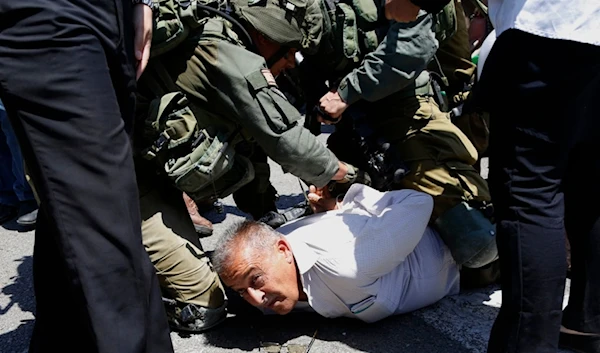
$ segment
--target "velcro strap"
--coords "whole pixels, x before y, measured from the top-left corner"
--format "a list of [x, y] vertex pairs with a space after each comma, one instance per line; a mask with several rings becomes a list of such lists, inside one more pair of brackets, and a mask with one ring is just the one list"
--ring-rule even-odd
[[278, 87], [274, 77], [271, 72], [267, 69], [260, 69], [262, 70], [255, 71], [247, 75], [246, 79], [253, 89], [257, 91], [269, 86], [274, 87]]

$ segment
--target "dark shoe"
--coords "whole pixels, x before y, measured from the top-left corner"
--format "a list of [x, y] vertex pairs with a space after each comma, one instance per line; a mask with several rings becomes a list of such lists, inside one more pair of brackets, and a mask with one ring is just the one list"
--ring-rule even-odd
[[16, 217], [18, 213], [17, 211], [18, 211], [16, 207], [2, 204], [0, 204], [0, 224], [2, 224]]
[[38, 209], [36, 209], [19, 217], [16, 222], [20, 225], [23, 226], [32, 226], [36, 224], [38, 212]]
[[593, 336], [583, 335], [569, 334], [561, 332], [559, 338], [559, 347], [564, 349], [568, 349], [578, 353], [600, 353], [600, 336]]
[[208, 308], [192, 304], [181, 303], [174, 300], [163, 297], [163, 301], [166, 311], [169, 324], [174, 330], [196, 333], [200, 333], [216, 326], [224, 321], [227, 315], [226, 308], [226, 302], [221, 306], [217, 308]]

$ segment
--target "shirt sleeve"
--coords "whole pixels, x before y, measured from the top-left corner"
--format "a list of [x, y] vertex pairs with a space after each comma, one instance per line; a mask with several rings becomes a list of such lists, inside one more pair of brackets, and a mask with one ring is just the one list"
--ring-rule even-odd
[[375, 101], [401, 90], [414, 82], [433, 57], [438, 48], [438, 43], [432, 30], [433, 19], [431, 15], [423, 15], [413, 22], [407, 23], [396, 22], [392, 24], [386, 36], [376, 50], [366, 55], [360, 66], [344, 77], [338, 88], [339, 96], [348, 104], [352, 104], [361, 99], [369, 101]]
[[334, 154], [308, 130], [298, 123], [301, 117], [299, 112], [288, 102], [284, 95], [277, 87], [271, 74], [267, 69], [263, 58], [250, 52], [239, 46], [221, 40], [217, 45], [217, 64], [212, 66], [211, 80], [219, 92], [221, 100], [225, 106], [222, 110], [237, 123], [264, 149], [268, 156], [281, 165], [283, 169], [319, 187], [326, 185], [338, 170], [338, 160]]
[[406, 259], [420, 241], [428, 224], [433, 207], [433, 199], [430, 195], [413, 190], [401, 190], [381, 192], [364, 185], [356, 184], [350, 188], [343, 201], [342, 208], [350, 212], [354, 208], [360, 208], [370, 214], [363, 229], [357, 235], [354, 247], [357, 271], [361, 274], [370, 278], [376, 279], [390, 272]]

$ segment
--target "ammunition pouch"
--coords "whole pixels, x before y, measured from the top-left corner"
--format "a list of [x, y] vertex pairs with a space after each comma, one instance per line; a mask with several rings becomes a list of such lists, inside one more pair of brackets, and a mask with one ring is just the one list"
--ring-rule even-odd
[[200, 128], [196, 117], [190, 108], [187, 98], [180, 92], [174, 92], [155, 99], [150, 103], [149, 110], [145, 123], [143, 138], [143, 144], [149, 146], [142, 151], [142, 157], [155, 162], [159, 168], [174, 184], [177, 188], [185, 192], [195, 200], [226, 197], [250, 181], [254, 178], [254, 170], [250, 161], [246, 158], [235, 153], [235, 148], [229, 143], [236, 133], [225, 134], [208, 128]]
[[[383, 12], [378, 2], [371, 0], [342, 0], [327, 2], [328, 12], [330, 16], [332, 32], [331, 52], [327, 52], [323, 60], [330, 62], [330, 66], [336, 71], [347, 71], [348, 68], [359, 64], [365, 55], [375, 50], [379, 45], [385, 32], [380, 30], [390, 23], [382, 16]], [[457, 32], [457, 12], [453, 1], [450, 1], [440, 12], [434, 15], [434, 23], [433, 30], [440, 44], [445, 41]]]
[[183, 42], [192, 31], [200, 27], [211, 14], [207, 11], [207, 7], [218, 10], [218, 2], [213, 0], [154, 0], [158, 2], [158, 13], [154, 20], [154, 24], [151, 49], [151, 58], [161, 55], [173, 49]]
[[441, 44], [456, 33], [458, 27], [457, 20], [457, 13], [454, 1], [450, 1], [447, 5], [445, 5], [441, 11], [434, 15], [434, 21], [433, 30], [438, 41]]
[[323, 59], [327, 61], [332, 69], [336, 71], [344, 71], [359, 64], [364, 55], [375, 50], [383, 37], [378, 37], [377, 30], [384, 25], [387, 25], [387, 21], [381, 19], [379, 9], [374, 0], [345, 0], [343, 1], [326, 1], [328, 13], [330, 18], [332, 34], [330, 45], [330, 50], [323, 54]]

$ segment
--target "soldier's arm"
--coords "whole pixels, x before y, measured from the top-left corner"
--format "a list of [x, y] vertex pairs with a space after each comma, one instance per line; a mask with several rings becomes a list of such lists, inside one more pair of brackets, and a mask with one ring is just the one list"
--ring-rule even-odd
[[277, 88], [274, 80], [265, 66], [264, 59], [238, 46], [225, 42], [220, 42], [218, 46], [218, 64], [214, 66], [216, 86], [221, 92], [225, 105], [233, 114], [237, 122], [248, 132], [273, 160], [282, 166], [284, 170], [320, 187], [325, 186], [331, 179], [342, 179], [345, 175], [344, 168], [332, 152], [309, 131], [299, 124], [300, 114]]
[[423, 15], [416, 21], [408, 23], [394, 23], [390, 28], [385, 38], [374, 52], [367, 54], [361, 66], [350, 73], [342, 80], [338, 88], [338, 93], [347, 105], [362, 99], [369, 101], [376, 101], [400, 90], [414, 82], [433, 57], [438, 47], [437, 41], [432, 30], [432, 15]]

